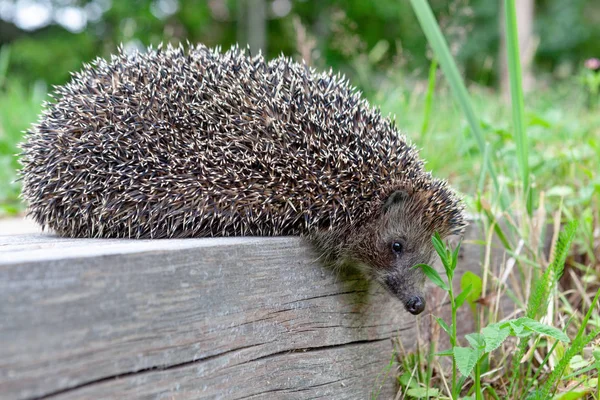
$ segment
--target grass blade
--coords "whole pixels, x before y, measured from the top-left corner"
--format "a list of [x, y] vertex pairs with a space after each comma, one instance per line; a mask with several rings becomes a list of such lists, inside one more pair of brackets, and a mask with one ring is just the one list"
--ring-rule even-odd
[[[440, 29], [429, 5], [426, 0], [411, 0], [412, 7], [427, 38], [446, 77], [454, 95], [467, 119], [481, 153], [484, 154], [486, 145], [479, 120], [476, 116], [466, 88], [455, 62], [451, 54], [445, 39]], [[506, 198], [501, 195], [501, 190], [497, 175], [491, 157], [489, 157], [485, 166], [493, 182], [496, 193], [499, 195], [503, 210], [508, 207], [508, 202]]]
[[532, 195], [530, 185], [530, 176], [528, 160], [528, 139], [526, 133], [524, 117], [524, 101], [522, 85], [522, 75], [519, 48], [519, 44], [516, 14], [515, 0], [505, 0], [505, 10], [507, 61], [509, 75], [512, 109], [514, 136], [516, 145], [520, 176], [523, 186], [524, 200], [529, 216], [532, 212]]
[[7, 45], [3, 45], [0, 49], [0, 87], [3, 86], [6, 79], [7, 72], [9, 64], [10, 56], [10, 47]]
[[425, 104], [423, 121], [421, 129], [421, 142], [423, 142], [429, 126], [429, 123], [433, 98], [433, 94], [435, 90], [436, 82], [436, 74], [438, 65], [437, 60], [433, 58], [430, 65], [428, 81], [428, 86], [425, 100]]

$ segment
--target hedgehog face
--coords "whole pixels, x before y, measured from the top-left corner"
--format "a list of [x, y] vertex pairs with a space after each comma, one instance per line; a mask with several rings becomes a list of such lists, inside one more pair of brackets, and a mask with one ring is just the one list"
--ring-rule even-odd
[[432, 234], [415, 214], [411, 198], [405, 191], [398, 191], [393, 193], [385, 204], [380, 217], [365, 228], [365, 233], [361, 238], [362, 243], [357, 243], [358, 250], [356, 254], [363, 259], [359, 261], [370, 267], [366, 269], [369, 275], [403, 303], [407, 311], [415, 315], [421, 313], [425, 307], [425, 301], [423, 290], [425, 276], [420, 268], [412, 268], [417, 264], [430, 262], [433, 254], [433, 247], [430, 240]]

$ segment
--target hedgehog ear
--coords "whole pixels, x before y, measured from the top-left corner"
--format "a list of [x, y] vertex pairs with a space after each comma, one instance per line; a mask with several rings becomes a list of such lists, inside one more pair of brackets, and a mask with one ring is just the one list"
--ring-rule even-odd
[[392, 205], [399, 204], [403, 202], [408, 199], [409, 196], [407, 191], [401, 190], [397, 190], [390, 194], [389, 196], [385, 202], [383, 206], [383, 212], [387, 212]]

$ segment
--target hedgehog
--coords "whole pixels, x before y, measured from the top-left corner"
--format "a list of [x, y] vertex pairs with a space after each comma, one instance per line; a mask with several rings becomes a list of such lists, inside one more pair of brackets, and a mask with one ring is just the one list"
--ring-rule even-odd
[[447, 183], [427, 173], [415, 147], [398, 131], [394, 119], [380, 115], [340, 73], [321, 72], [284, 56], [268, 61], [236, 46], [225, 52], [202, 45], [168, 46], [127, 53], [122, 47], [108, 60], [98, 58], [73, 75], [68, 84], [57, 88], [36, 124], [27, 131], [21, 154], [22, 197], [28, 202], [28, 216], [60, 236], [94, 238], [172, 238], [226, 236], [268, 236], [299, 235], [311, 241], [324, 263], [336, 266], [353, 265], [400, 300], [408, 312], [418, 315], [425, 308], [423, 272], [414, 265], [430, 262], [434, 250], [430, 240], [435, 231], [443, 237], [462, 234], [465, 224], [463, 203]]

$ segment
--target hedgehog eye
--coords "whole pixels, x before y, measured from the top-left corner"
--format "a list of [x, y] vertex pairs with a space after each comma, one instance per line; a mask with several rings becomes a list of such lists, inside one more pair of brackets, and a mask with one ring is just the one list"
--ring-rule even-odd
[[403, 244], [398, 241], [394, 241], [392, 245], [392, 250], [397, 254], [401, 254], [403, 250]]

